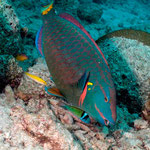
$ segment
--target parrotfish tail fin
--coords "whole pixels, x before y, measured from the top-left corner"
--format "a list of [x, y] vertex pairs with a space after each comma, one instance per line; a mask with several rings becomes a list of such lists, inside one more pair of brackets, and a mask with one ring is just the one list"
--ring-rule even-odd
[[37, 33], [35, 43], [36, 47], [38, 50], [38, 51], [43, 58], [44, 56], [43, 49], [42, 40], [43, 26], [42, 26]]
[[50, 95], [55, 96], [61, 98], [65, 99], [64, 98], [64, 97], [59, 90], [60, 89], [58, 89], [55, 87], [49, 87], [45, 86], [45, 91]]
[[81, 121], [87, 124], [88, 124], [92, 121], [91, 120], [88, 114], [84, 111], [76, 107], [64, 104], [65, 103], [61, 103], [61, 105], [60, 106], [69, 111], [73, 117], [77, 118], [77, 121], [79, 119]]
[[51, 0], [50, 4], [47, 5], [41, 8], [41, 13], [42, 15], [46, 15], [53, 7], [54, 0]]
[[81, 88], [82, 92], [84, 91], [85, 87], [89, 80], [90, 74], [90, 72], [84, 72], [84, 73], [79, 80], [77, 84], [78, 87]]

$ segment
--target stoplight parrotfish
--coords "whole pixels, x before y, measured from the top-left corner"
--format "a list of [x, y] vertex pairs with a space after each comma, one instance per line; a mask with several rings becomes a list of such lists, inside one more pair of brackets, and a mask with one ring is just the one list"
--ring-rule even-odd
[[108, 64], [102, 52], [93, 39], [79, 22], [69, 14], [65, 13], [56, 14], [53, 10], [43, 10], [48, 12], [47, 14], [42, 16], [43, 18], [43, 25], [37, 34], [36, 41], [36, 45], [38, 49], [41, 54], [45, 59], [50, 72], [56, 85], [55, 90], [53, 87], [49, 88], [46, 87], [46, 91], [50, 94], [55, 95], [59, 97], [63, 97], [69, 104], [66, 108], [75, 114], [76, 113], [78, 114], [79, 110], [86, 112], [79, 116], [83, 122], [88, 123], [84, 119], [83, 114], [85, 114], [85, 117], [89, 119], [91, 117], [103, 125], [110, 125], [115, 123], [116, 119], [116, 99], [115, 90], [110, 71]]

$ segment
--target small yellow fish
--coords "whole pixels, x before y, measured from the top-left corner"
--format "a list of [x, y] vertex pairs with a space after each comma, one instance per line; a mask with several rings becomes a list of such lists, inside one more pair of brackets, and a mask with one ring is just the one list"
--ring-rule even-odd
[[28, 59], [28, 57], [24, 54], [19, 54], [16, 56], [16, 60], [19, 61], [23, 61]]
[[45, 81], [39, 77], [35, 75], [33, 75], [27, 72], [25, 72], [26, 75], [35, 81], [43, 85], [47, 85], [46, 81]]

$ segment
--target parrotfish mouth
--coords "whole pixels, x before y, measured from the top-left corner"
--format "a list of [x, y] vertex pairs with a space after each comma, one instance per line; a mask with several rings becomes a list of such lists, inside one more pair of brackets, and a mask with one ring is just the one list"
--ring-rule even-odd
[[104, 119], [104, 122], [106, 126], [108, 126], [110, 122], [108, 121], [110, 120]]
[[114, 123], [109, 121], [109, 120], [105, 118], [102, 112], [100, 112], [99, 108], [98, 110], [96, 103], [95, 105], [96, 111], [99, 113], [100, 117], [104, 120], [104, 124], [107, 126], [111, 124], [115, 124]]

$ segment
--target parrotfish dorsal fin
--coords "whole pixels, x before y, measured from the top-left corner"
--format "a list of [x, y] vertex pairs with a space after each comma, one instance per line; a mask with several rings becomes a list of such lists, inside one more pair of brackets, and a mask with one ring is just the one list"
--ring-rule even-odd
[[62, 106], [63, 108], [68, 110], [73, 116], [78, 118], [79, 119], [83, 122], [87, 124], [89, 124], [91, 121], [89, 115], [84, 111], [74, 106], [67, 105], [65, 104], [61, 104], [61, 108]]
[[69, 21], [80, 28], [84, 33], [83, 29], [85, 28], [74, 18], [74, 17], [67, 13], [63, 13], [59, 14], [60, 17], [65, 19]]
[[45, 91], [49, 94], [53, 96], [60, 97], [60, 98], [64, 98], [64, 97], [59, 90], [60, 89], [58, 89], [55, 87], [49, 87], [45, 86]]
[[62, 13], [58, 15], [60, 16], [60, 17], [65, 19], [72, 23], [78, 27], [81, 29], [79, 30], [82, 30], [88, 37], [96, 47], [98, 51], [99, 51], [102, 56], [104, 60], [108, 67], [108, 65], [107, 61], [104, 56], [104, 55], [98, 46], [90, 35], [84, 28], [74, 17], [67, 13]]
[[42, 43], [42, 38], [43, 26], [42, 26], [37, 33], [35, 42], [36, 46], [36, 47], [41, 55], [43, 58], [44, 56]]

